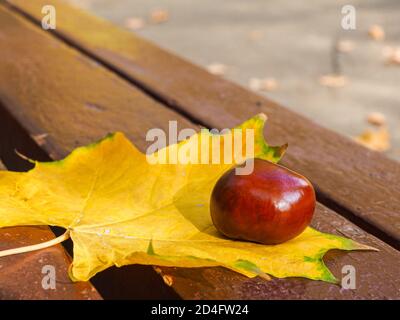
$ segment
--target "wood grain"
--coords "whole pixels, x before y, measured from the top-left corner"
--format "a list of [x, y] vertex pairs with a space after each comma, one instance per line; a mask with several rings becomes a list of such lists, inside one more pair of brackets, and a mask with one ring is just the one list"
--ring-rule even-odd
[[74, 148], [100, 139], [110, 132], [123, 131], [131, 138], [136, 138], [139, 147], [145, 149], [151, 142], [147, 143], [145, 137], [148, 130], [156, 127], [168, 132], [169, 120], [177, 120], [180, 126], [178, 129], [194, 126], [186, 118], [158, 103], [138, 89], [85, 56], [56, 39], [49, 33], [38, 28], [19, 15], [13, 14], [6, 8], [1, 7], [0, 30], [0, 50], [1, 54], [0, 69], [0, 99], [10, 113], [24, 128], [43, 150], [53, 159], [63, 158]]
[[56, 34], [98, 60], [170, 107], [179, 111], [196, 122], [209, 127], [221, 128], [232, 127], [259, 112], [264, 112], [270, 117], [266, 134], [270, 142], [274, 144], [289, 143], [289, 149], [282, 163], [309, 178], [317, 188], [320, 201], [339, 212], [346, 217], [397, 248], [400, 244], [400, 164], [376, 152], [370, 151], [347, 138], [321, 127], [314, 122], [226, 80], [211, 75], [204, 70], [174, 55], [163, 50], [131, 33], [70, 6], [59, 0], [6, 0], [12, 5], [37, 20], [41, 19], [40, 8], [45, 4], [54, 4], [58, 10]]
[[[0, 260], [0, 300], [75, 300], [97, 300], [102, 298], [95, 288], [88, 282], [73, 283], [70, 279], [67, 272], [71, 259], [60, 244], [52, 247], [24, 254], [2, 257]], [[0, 229], [0, 250], [4, 250], [44, 242], [54, 238], [54, 233], [47, 227], [20, 227], [4, 228]], [[42, 284], [43, 278], [47, 275], [42, 272], [44, 266], [53, 266], [55, 269], [55, 289], [43, 289]]]
[[[17, 119], [22, 131], [26, 131], [28, 135], [21, 135], [21, 139], [27, 140], [34, 136], [38, 148], [49, 157], [56, 159], [65, 155], [78, 145], [92, 142], [110, 131], [123, 130], [142, 151], [146, 150], [145, 133], [149, 128], [159, 127], [166, 129], [169, 120], [177, 120], [180, 127], [199, 128], [187, 119], [156, 102], [117, 76], [30, 23], [0, 6], [0, 27], [2, 39], [0, 43], [1, 60], [0, 65], [0, 100], [2, 104], [1, 110]], [[399, 253], [389, 246], [359, 229], [349, 222], [319, 204], [313, 224], [318, 228], [328, 232], [341, 232], [360, 241], [380, 248], [381, 252], [356, 252], [335, 254], [330, 252], [325, 261], [339, 277], [341, 268], [345, 264], [353, 264], [359, 272], [359, 285], [356, 290], [349, 292], [343, 290], [338, 286], [302, 279], [288, 279], [266, 282], [260, 279], [249, 280], [223, 268], [195, 268], [191, 269], [161, 268], [159, 273], [167, 279], [166, 275], [172, 276], [172, 287], [182, 297], [186, 299], [201, 298], [205, 299], [214, 298], [227, 299], [238, 298], [255, 299], [278, 298], [305, 298], [366, 299], [371, 297], [392, 298], [399, 298], [398, 271]], [[135, 276], [135, 270], [131, 265], [124, 268], [127, 276], [118, 278], [122, 283], [112, 282], [113, 286], [118, 287], [130, 282]], [[88, 102], [97, 106], [103, 106], [102, 111], [87, 107]], [[20, 142], [21, 148], [20, 152], [24, 153], [24, 143]], [[376, 272], [378, 266], [386, 272]], [[45, 137], [37, 135], [46, 133]]]

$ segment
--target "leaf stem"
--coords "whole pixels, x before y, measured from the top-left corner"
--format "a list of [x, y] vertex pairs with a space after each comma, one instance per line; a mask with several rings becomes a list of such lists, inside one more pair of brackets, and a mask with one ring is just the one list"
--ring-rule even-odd
[[0, 257], [3, 257], [17, 254], [29, 252], [38, 250], [50, 247], [60, 243], [68, 239], [69, 239], [70, 235], [69, 230], [66, 230], [66, 232], [60, 236], [56, 238], [42, 243], [16, 248], [0, 251]]

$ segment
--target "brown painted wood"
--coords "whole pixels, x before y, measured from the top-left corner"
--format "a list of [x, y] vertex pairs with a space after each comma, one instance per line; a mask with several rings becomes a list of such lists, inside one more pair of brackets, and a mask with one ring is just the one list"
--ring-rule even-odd
[[343, 299], [347, 300], [360, 299], [400, 299], [400, 277], [394, 277], [388, 281], [386, 272], [397, 274], [400, 270], [400, 255], [398, 251], [372, 236], [331, 210], [319, 204], [312, 223], [312, 225], [319, 230], [345, 236], [361, 242], [370, 244], [381, 251], [379, 252], [357, 252], [347, 253], [339, 251], [329, 251], [324, 258], [325, 263], [338, 279], [342, 279], [342, 267], [349, 264], [356, 268], [356, 290], [346, 290], [337, 285], [319, 282], [315, 282], [300, 278], [282, 279], [275, 278], [271, 281], [266, 281], [260, 278], [250, 279], [233, 272], [228, 271], [222, 268], [202, 268], [195, 272], [191, 269], [173, 268], [163, 268], [161, 273], [180, 295], [192, 299], [294, 299]]
[[[53, 247], [29, 253], [0, 258], [0, 300], [9, 299], [22, 299], [26, 300], [43, 299], [50, 299], [97, 300], [101, 298], [95, 288], [88, 282], [73, 283], [68, 277], [67, 272], [71, 259], [60, 244]], [[0, 229], [0, 250], [4, 250], [43, 242], [54, 238], [54, 233], [46, 226], [41, 227], [22, 227], [4, 228]], [[43, 277], [42, 268], [47, 265], [54, 266], [56, 279], [56, 285], [55, 289], [44, 289], [42, 285]], [[0, 160], [0, 170], [6, 170], [5, 167]]]
[[[20, 300], [54, 299], [83, 300], [97, 300], [101, 298], [96, 289], [88, 282], [73, 283], [70, 279], [67, 272], [71, 259], [60, 244], [52, 247], [25, 254], [16, 255], [0, 258], [0, 300], [11, 300], [15, 299]], [[54, 233], [47, 227], [22, 227], [4, 228], [0, 229], [0, 250], [4, 250], [39, 243], [50, 240], [54, 237]], [[43, 289], [42, 282], [45, 275], [41, 272], [45, 266], [53, 266], [55, 269], [56, 282], [55, 289]]]
[[95, 57], [128, 79], [170, 106], [205, 126], [218, 128], [231, 127], [260, 112], [264, 112], [270, 117], [266, 133], [270, 142], [276, 144], [289, 143], [289, 149], [282, 163], [306, 176], [316, 185], [320, 200], [364, 228], [397, 248], [400, 246], [400, 164], [365, 148], [344, 137], [324, 128], [313, 122], [241, 87], [223, 79], [211, 75], [204, 70], [178, 57], [163, 50], [131, 33], [67, 5], [59, 0], [6, 0], [11, 4], [37, 20], [41, 19], [41, 7], [46, 4], [53, 4], [58, 11], [56, 33], [82, 50]]
[[49, 33], [38, 28], [22, 17], [1, 6], [0, 33], [0, 50], [1, 54], [0, 67], [0, 99], [10, 113], [19, 123], [23, 123], [25, 129], [29, 134], [51, 158], [56, 159], [66, 156], [73, 148], [90, 143], [103, 137], [108, 133], [118, 131], [126, 132], [129, 137], [137, 139], [139, 147], [144, 148], [148, 145], [145, 140], [146, 132], [157, 126], [167, 132], [169, 120], [177, 120], [182, 128], [193, 126], [193, 124], [175, 112], [161, 105], [130, 84], [55, 38]]
[[[56, 159], [65, 155], [78, 145], [94, 141], [110, 131], [123, 130], [142, 151], [146, 149], [145, 132], [150, 128], [158, 127], [166, 129], [169, 120], [177, 120], [181, 127], [198, 128], [193, 123], [151, 99], [117, 76], [23, 19], [0, 6], [0, 52], [1, 56], [0, 65], [0, 111], [15, 118], [21, 126], [20, 131], [26, 131], [29, 135], [21, 135], [20, 152], [30, 155], [31, 151], [23, 149], [30, 135], [36, 142], [36, 146], [47, 156]], [[323, 298], [348, 299], [353, 298], [399, 298], [398, 271], [399, 253], [381, 241], [360, 230], [352, 224], [319, 204], [316, 213], [316, 217], [313, 223], [318, 228], [328, 232], [339, 232], [363, 242], [380, 248], [381, 252], [359, 252], [331, 254], [325, 260], [338, 276], [343, 265], [353, 264], [359, 272], [358, 289], [349, 293], [336, 286], [304, 279], [288, 279], [266, 282], [260, 279], [248, 279], [222, 268], [195, 268], [191, 269], [169, 268], [162, 268], [161, 272], [165, 281], [184, 298], [215, 298], [228, 299], [235, 298], [258, 299], [275, 298], [284, 299], [289, 297], [310, 299]], [[136, 273], [128, 271], [123, 280], [127, 284]], [[377, 268], [386, 272], [376, 272]], [[117, 287], [120, 283], [112, 283]]]

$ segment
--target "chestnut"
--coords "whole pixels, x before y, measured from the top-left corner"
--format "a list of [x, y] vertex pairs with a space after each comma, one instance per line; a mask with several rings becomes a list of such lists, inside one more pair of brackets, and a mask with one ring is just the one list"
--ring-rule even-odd
[[234, 167], [220, 177], [213, 189], [210, 204], [211, 218], [217, 230], [227, 237], [234, 239], [246, 240], [266, 244], [278, 244], [289, 240], [300, 234], [310, 223], [315, 209], [316, 201], [314, 189], [310, 182], [303, 176], [282, 166], [260, 159], [254, 159], [254, 168], [251, 174], [245, 175], [237, 175]]

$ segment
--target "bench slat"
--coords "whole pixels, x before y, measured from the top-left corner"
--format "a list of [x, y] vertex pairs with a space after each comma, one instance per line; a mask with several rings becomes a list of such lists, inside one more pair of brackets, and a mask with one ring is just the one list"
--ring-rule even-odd
[[[5, 257], [0, 258], [0, 300], [9, 299], [23, 299], [27, 300], [40, 299], [50, 299], [97, 300], [101, 298], [97, 291], [89, 282], [73, 283], [69, 278], [67, 274], [67, 270], [71, 262], [71, 258], [66, 253], [61, 244], [53, 247], [29, 253]], [[16, 227], [0, 229], [0, 250], [4, 250], [43, 242], [54, 238], [54, 233], [46, 226], [38, 227]], [[55, 289], [43, 289], [42, 282], [45, 275], [42, 272], [44, 266], [53, 266], [55, 269], [55, 275], [56, 285]], [[7, 170], [1, 162], [0, 161], [0, 170]]]
[[400, 269], [399, 261], [400, 255], [398, 251], [354, 225], [344, 218], [331, 210], [319, 204], [313, 220], [312, 225], [319, 230], [349, 237], [360, 242], [369, 244], [380, 250], [380, 252], [356, 252], [348, 253], [337, 251], [329, 251], [324, 258], [324, 262], [339, 280], [347, 273], [342, 271], [343, 266], [348, 265], [355, 267], [356, 277], [356, 290], [346, 290], [337, 285], [311, 281], [299, 278], [285, 279], [274, 279], [270, 281], [265, 281], [259, 278], [249, 279], [221, 268], [202, 268], [196, 273], [189, 269], [173, 268], [163, 268], [161, 274], [171, 282], [179, 295], [192, 299], [290, 299], [341, 299], [345, 300], [364, 299], [398, 299], [400, 295], [400, 277], [394, 278], [392, 283], [388, 281], [386, 272], [397, 275]]
[[[0, 27], [2, 38], [0, 49], [2, 59], [0, 63], [0, 100], [3, 104], [2, 109], [14, 116], [25, 130], [36, 139], [39, 147], [50, 157], [55, 159], [65, 155], [79, 144], [85, 144], [99, 138], [109, 131], [123, 130], [142, 151], [146, 150], [145, 133], [148, 129], [157, 127], [167, 130], [168, 120], [178, 120], [179, 127], [198, 128], [195, 124], [143, 94], [133, 86], [42, 30], [0, 6]], [[299, 281], [304, 289], [302, 293], [304, 298], [349, 298], [341, 293], [340, 287], [302, 279], [288, 279], [267, 283], [258, 279], [245, 279], [230, 271], [220, 268], [196, 268], [190, 269], [172, 268], [162, 268], [161, 273], [165, 275], [173, 271], [173, 279], [172, 287], [185, 299], [216, 297], [213, 292], [219, 292], [218, 298], [227, 299], [238, 297], [238, 292], [248, 286], [244, 297], [251, 299], [274, 297], [283, 299], [289, 297], [291, 290], [298, 293]], [[366, 298], [373, 294], [388, 298], [397, 298], [399, 294], [390, 284], [398, 284], [398, 274], [393, 267], [399, 259], [399, 253], [381, 241], [360, 230], [360, 239], [351, 230], [358, 230], [354, 225], [319, 204], [313, 224], [328, 232], [350, 232], [349, 236], [360, 240], [364, 243], [382, 248], [380, 252], [355, 252], [347, 254], [340, 253], [326, 259], [327, 264], [335, 270], [350, 262], [359, 270], [363, 271], [360, 275], [360, 288], [374, 289], [371, 293], [363, 289], [356, 290], [351, 294], [351, 298]], [[136, 275], [132, 272], [122, 280], [126, 284]], [[387, 270], [383, 273], [375, 273], [378, 263]], [[268, 287], [272, 285], [280, 288], [275, 295]], [[202, 287], [203, 293], [190, 289], [197, 285]], [[240, 288], [231, 292], [223, 288]], [[48, 134], [39, 140], [37, 134]], [[112, 283], [116, 287], [124, 284]], [[92, 107], [86, 106], [89, 101]]]
[[40, 8], [46, 4], [52, 4], [58, 9], [56, 33], [83, 50], [96, 57], [134, 83], [139, 85], [162, 101], [205, 126], [219, 128], [232, 127], [259, 112], [265, 112], [269, 117], [267, 132], [270, 141], [277, 144], [289, 142], [289, 149], [282, 163], [309, 178], [317, 188], [320, 201], [339, 212], [354, 222], [397, 248], [400, 246], [400, 222], [399, 218], [400, 204], [400, 165], [380, 154], [370, 151], [347, 138], [321, 127], [315, 123], [264, 98], [228, 81], [211, 75], [204, 70], [180, 58], [165, 51], [127, 31], [72, 7], [59, 0], [7, 0], [8, 2], [39, 21], [42, 17]]
[[[39, 299], [97, 300], [101, 298], [95, 288], [88, 282], [75, 283], [70, 280], [67, 271], [72, 259], [67, 254], [61, 245], [51, 247], [29, 253], [0, 258], [0, 299], [34, 300]], [[35, 244], [50, 240], [54, 238], [54, 233], [47, 227], [15, 227], [0, 229], [0, 250], [4, 250], [24, 246]], [[42, 287], [42, 281], [46, 281], [45, 277], [49, 269], [42, 269], [47, 266], [54, 267], [56, 284], [54, 289]]]

